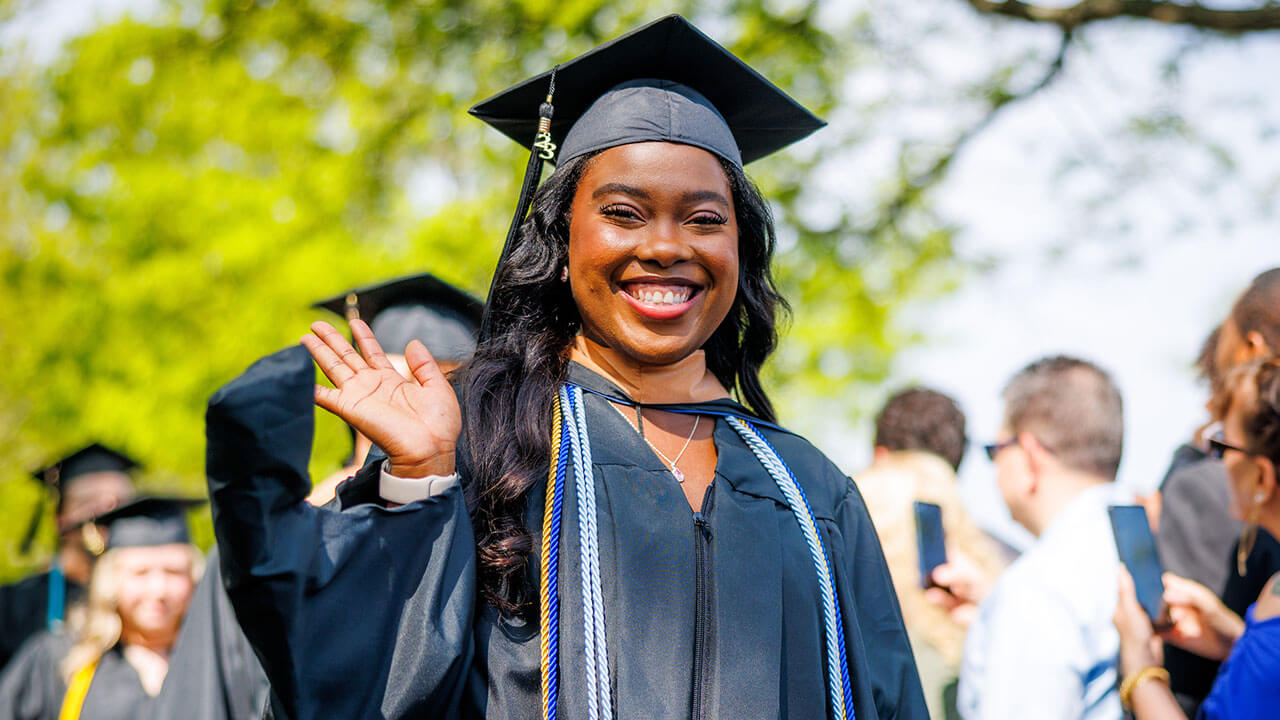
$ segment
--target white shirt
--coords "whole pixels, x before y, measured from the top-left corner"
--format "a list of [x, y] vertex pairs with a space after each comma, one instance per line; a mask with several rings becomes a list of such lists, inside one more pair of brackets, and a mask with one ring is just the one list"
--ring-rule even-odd
[[1122, 714], [1117, 688], [1118, 636], [1112, 620], [1117, 600], [1119, 562], [1107, 511], [1114, 498], [1115, 488], [1111, 483], [1084, 490], [1054, 518], [1032, 547], [1004, 572], [982, 604], [966, 639], [957, 706], [965, 720], [1009, 720], [1023, 718], [1051, 718], [1091, 720], [1120, 718]]

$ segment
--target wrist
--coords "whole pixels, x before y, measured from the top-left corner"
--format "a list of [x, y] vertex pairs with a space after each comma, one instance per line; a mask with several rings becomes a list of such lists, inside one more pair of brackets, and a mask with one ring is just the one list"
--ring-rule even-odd
[[451, 448], [448, 452], [435, 454], [426, 458], [388, 458], [387, 471], [392, 475], [402, 478], [422, 478], [432, 476], [448, 476], [454, 474], [456, 468], [454, 452]]
[[1134, 696], [1145, 685], [1153, 686], [1153, 691], [1157, 683], [1164, 686], [1161, 690], [1168, 693], [1169, 677], [1168, 671], [1156, 665], [1149, 665], [1139, 670], [1126, 675], [1119, 688], [1119, 693], [1122, 707], [1132, 712]]

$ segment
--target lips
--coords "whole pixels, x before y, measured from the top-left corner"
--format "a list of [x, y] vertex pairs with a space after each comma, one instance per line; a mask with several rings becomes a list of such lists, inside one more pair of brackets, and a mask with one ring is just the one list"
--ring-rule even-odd
[[699, 294], [700, 288], [684, 281], [661, 280], [663, 281], [644, 280], [620, 283], [623, 298], [642, 315], [648, 318], [658, 320], [666, 320], [678, 317], [691, 307]]

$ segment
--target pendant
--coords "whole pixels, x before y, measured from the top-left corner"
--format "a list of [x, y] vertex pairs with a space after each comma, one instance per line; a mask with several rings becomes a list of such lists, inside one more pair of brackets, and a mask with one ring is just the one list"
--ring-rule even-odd
[[671, 471], [677, 482], [681, 484], [684, 482], [685, 478], [684, 474], [678, 467], [672, 466]]

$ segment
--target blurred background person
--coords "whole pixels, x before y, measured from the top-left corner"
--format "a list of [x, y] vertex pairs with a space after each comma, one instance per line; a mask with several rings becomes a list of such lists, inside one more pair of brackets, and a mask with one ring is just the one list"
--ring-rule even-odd
[[1012, 517], [1035, 537], [1035, 542], [986, 590], [978, 576], [952, 562], [937, 569], [933, 579], [946, 590], [953, 617], [971, 605], [979, 605], [966, 640], [959, 687], [959, 707], [964, 718], [1117, 718], [1122, 716], [1116, 686], [1117, 635], [1111, 619], [1116, 605], [1115, 567], [1118, 557], [1106, 509], [1115, 495], [1113, 483], [1120, 462], [1124, 431], [1121, 395], [1106, 372], [1084, 360], [1059, 355], [1038, 360], [1018, 372], [1004, 388], [1004, 419], [996, 442], [985, 449], [996, 466], [997, 483]]
[[[415, 338], [425, 345], [444, 373], [449, 373], [472, 357], [483, 311], [483, 303], [469, 294], [429, 273], [421, 273], [346, 292], [329, 299], [315, 303], [313, 307], [327, 310], [348, 320], [360, 319], [368, 323], [388, 358], [402, 375], [409, 375], [403, 351]], [[345, 466], [316, 485], [308, 499], [312, 504], [322, 505], [333, 499], [337, 485], [360, 469], [373, 445], [368, 438], [352, 428], [353, 450]]]
[[995, 546], [964, 512], [955, 476], [966, 450], [965, 416], [954, 400], [940, 391], [914, 386], [891, 396], [876, 417], [873, 463], [855, 478], [876, 527], [898, 597], [932, 718], [956, 718], [956, 687], [966, 628], [945, 610], [927, 601], [921, 583], [913, 506], [917, 500], [941, 506], [949, 558], [960, 554], [973, 561], [990, 583], [1003, 566]]
[[[1175, 645], [1205, 657], [1224, 661], [1207, 698], [1199, 708], [1199, 718], [1275, 718], [1280, 700], [1280, 574], [1272, 574], [1242, 617], [1225, 605], [1210, 588], [1166, 572], [1164, 600], [1169, 607], [1173, 626], [1157, 635], [1136, 596], [1131, 578], [1122, 573], [1115, 622], [1121, 641], [1122, 699], [1140, 720], [1186, 717], [1167, 683], [1168, 675], [1160, 666], [1161, 649]], [[1210, 439], [1210, 454], [1225, 467], [1230, 513], [1236, 518], [1275, 534], [1280, 533], [1280, 497], [1276, 469], [1280, 462], [1280, 360], [1256, 360], [1230, 373], [1217, 405], [1223, 420], [1222, 431]]]
[[[123, 453], [94, 442], [33, 473], [44, 489], [55, 497], [55, 520], [60, 541], [48, 569], [12, 584], [0, 586], [0, 671], [4, 668], [25, 641], [40, 630], [58, 631], [67, 616], [68, 610], [83, 603], [94, 560], [103, 550], [102, 541], [87, 520], [113, 509], [134, 495], [134, 488], [130, 473], [138, 467], [136, 462]], [[45, 512], [43, 499], [36, 509], [21, 545], [22, 553], [29, 550]]]
[[[1280, 544], [1266, 530], [1247, 525], [1231, 513], [1227, 479], [1223, 465], [1207, 455], [1206, 438], [1199, 437], [1177, 448], [1157, 497], [1160, 507], [1158, 524], [1153, 522], [1162, 564], [1167, 571], [1206, 586], [1236, 614], [1242, 615], [1274, 573], [1280, 570]], [[1258, 274], [1236, 300], [1224, 321], [1206, 340], [1196, 364], [1200, 372], [1209, 383], [1212, 395], [1222, 396], [1224, 377], [1234, 368], [1251, 360], [1271, 356], [1280, 348], [1280, 267]], [[1218, 673], [1218, 662], [1170, 645], [1163, 657], [1173, 691], [1186, 715], [1194, 717], [1200, 702], [1207, 696]]]
[[168, 669], [168, 658], [204, 562], [191, 542], [184, 510], [203, 501], [151, 497], [138, 499], [96, 519], [105, 528], [106, 550], [94, 567], [85, 619], [66, 634], [41, 633], [27, 642], [0, 678], [0, 720], [136, 720], [147, 716], [151, 699], [160, 691]]

